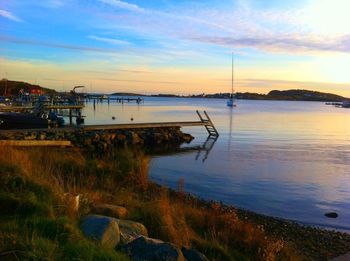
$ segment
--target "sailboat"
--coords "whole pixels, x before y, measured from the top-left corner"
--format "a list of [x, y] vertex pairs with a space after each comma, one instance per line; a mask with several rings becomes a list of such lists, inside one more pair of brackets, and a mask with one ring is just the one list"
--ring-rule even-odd
[[231, 93], [229, 99], [227, 101], [227, 106], [231, 107], [235, 107], [237, 106], [235, 102], [234, 85], [234, 57], [232, 52], [232, 68], [231, 85]]

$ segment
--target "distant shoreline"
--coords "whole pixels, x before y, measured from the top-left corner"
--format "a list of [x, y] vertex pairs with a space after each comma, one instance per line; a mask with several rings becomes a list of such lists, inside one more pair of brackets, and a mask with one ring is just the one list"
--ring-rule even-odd
[[[319, 92], [307, 90], [286, 90], [284, 91], [274, 90], [266, 94], [251, 93], [247, 92], [243, 93], [239, 92], [235, 93], [236, 99], [241, 100], [265, 100], [288, 101], [307, 101], [330, 102], [342, 102], [350, 99], [339, 95], [328, 93]], [[230, 93], [203, 94], [197, 95], [187, 95], [165, 94], [158, 94], [148, 95], [128, 93], [114, 93], [110, 95], [121, 96], [133, 96], [171, 98], [203, 98], [208, 99], [212, 98], [221, 99], [227, 99], [230, 97]]]
[[[274, 90], [266, 94], [251, 93], [247, 92], [243, 93], [239, 92], [235, 93], [236, 99], [241, 100], [267, 100], [290, 101], [308, 101], [331, 102], [342, 102], [350, 99], [342, 96], [329, 93], [318, 92], [314, 91], [306, 90], [286, 90], [284, 91]], [[215, 94], [210, 94], [192, 95], [184, 96], [169, 94], [168, 96], [167, 94], [149, 95], [152, 97], [166, 97], [189, 98], [213, 98], [226, 99], [230, 97], [230, 93], [217, 93]]]
[[[241, 100], [266, 100], [289, 101], [308, 101], [331, 102], [337, 102], [350, 101], [350, 98], [345, 97], [335, 94], [315, 91], [298, 89], [291, 89], [289, 90], [273, 90], [266, 94], [246, 92], [238, 92], [234, 93], [236, 99]], [[25, 82], [13, 81], [5, 79], [0, 81], [0, 95], [9, 96], [17, 96], [22, 89], [25, 93], [42, 94], [60, 94], [56, 90], [42, 87], [38, 85], [33, 85]], [[162, 93], [149, 95], [139, 93], [119, 92], [115, 92], [107, 95], [117, 96], [155, 97], [172, 98], [211, 98], [226, 99], [230, 97], [231, 93], [222, 93], [190, 95], [182, 95]], [[94, 94], [95, 95], [106, 95], [105, 93], [104, 93]], [[93, 94], [91, 93], [80, 93], [83, 95]]]

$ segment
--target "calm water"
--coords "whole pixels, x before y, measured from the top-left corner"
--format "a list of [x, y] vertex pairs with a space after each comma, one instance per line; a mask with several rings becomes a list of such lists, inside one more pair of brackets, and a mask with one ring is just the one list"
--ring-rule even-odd
[[[129, 122], [131, 117], [137, 122], [147, 122], [197, 120], [196, 110], [207, 110], [221, 135], [214, 144], [205, 143], [207, 136], [206, 130], [202, 127], [184, 128], [185, 132], [191, 133], [196, 139], [189, 145], [200, 145], [209, 148], [213, 145], [211, 150], [193, 151], [175, 155], [161, 156], [152, 159], [150, 170], [151, 179], [176, 189], [179, 179], [185, 179], [185, 190], [206, 199], [214, 199], [260, 213], [295, 220], [301, 222], [346, 230], [350, 230], [350, 110], [327, 106], [322, 103], [313, 102], [257, 101], [239, 100], [237, 108], [232, 109], [226, 106], [226, 100], [207, 99], [146, 98], [145, 103], [140, 105], [111, 103], [97, 104], [95, 113], [90, 103], [84, 112], [87, 117], [86, 124]], [[337, 219], [324, 218], [324, 212], [335, 211], [340, 215]], [[116, 116], [115, 122], [110, 118]]]

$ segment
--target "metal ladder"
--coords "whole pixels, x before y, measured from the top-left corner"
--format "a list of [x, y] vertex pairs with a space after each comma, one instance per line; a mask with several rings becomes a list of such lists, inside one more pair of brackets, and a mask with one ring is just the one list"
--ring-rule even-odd
[[213, 123], [208, 115], [206, 111], [203, 111], [205, 117], [204, 118], [198, 110], [196, 110], [196, 112], [198, 115], [201, 121], [202, 122], [204, 123], [204, 127], [205, 127], [209, 134], [209, 137], [218, 137], [219, 135], [219, 134]]

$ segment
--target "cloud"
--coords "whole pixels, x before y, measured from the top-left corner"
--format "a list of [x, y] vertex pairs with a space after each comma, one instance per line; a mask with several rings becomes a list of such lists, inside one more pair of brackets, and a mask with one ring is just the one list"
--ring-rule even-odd
[[[310, 16], [311, 8], [291, 8], [279, 9], [275, 8], [265, 9], [258, 9], [248, 0], [244, 1], [240, 0], [235, 7], [223, 9], [213, 7], [209, 8], [184, 8], [184, 4], [179, 7], [169, 8], [165, 11], [142, 8], [135, 6], [128, 10], [140, 11], [144, 12], [134, 12], [123, 14], [123, 19], [120, 19], [120, 15], [113, 16], [109, 16], [110, 19], [115, 19], [118, 23], [110, 24], [105, 24], [106, 28], [113, 28], [117, 29], [123, 26], [141, 34], [154, 34], [168, 38], [174, 38], [182, 40], [190, 40], [195, 42], [206, 43], [231, 48], [250, 48], [270, 53], [292, 53], [297, 52], [301, 53], [324, 52], [350, 52], [350, 34], [337, 35], [327, 34], [321, 34], [305, 17]], [[121, 1], [111, 0], [99, 0], [100, 2], [109, 3], [110, 5], [119, 6]]]
[[217, 37], [203, 36], [189, 37], [190, 40], [198, 41], [199, 42], [212, 44], [225, 46], [234, 48], [235, 47], [251, 48], [260, 49], [268, 51], [307, 52], [317, 51], [338, 52], [350, 52], [350, 35], [345, 35], [340, 37], [332, 38], [311, 35], [307, 36], [286, 36], [276, 35], [272, 37], [265, 37], [255, 36], [238, 38], [232, 37]]
[[104, 42], [115, 45], [126, 45], [130, 44], [129, 42], [125, 41], [112, 38], [98, 37], [100, 36], [89, 35], [88, 38], [91, 39], [98, 41]]
[[108, 70], [101, 71], [95, 70], [79, 70], [79, 72], [88, 73], [104, 74], [107, 75], [114, 75], [116, 71], [117, 72], [124, 72], [128, 73], [143, 74], [152, 74], [156, 73], [155, 71], [141, 70], [136, 70], [120, 69], [116, 69], [114, 70]]
[[29, 45], [38, 46], [42, 46], [52, 48], [56, 48], [73, 50], [84, 51], [92, 52], [107, 53], [114, 53], [115, 51], [111, 49], [86, 46], [73, 45], [61, 43], [48, 42], [40, 41], [32, 39], [24, 39], [13, 37], [0, 35], [0, 42], [5, 42], [19, 44]]
[[98, 1], [103, 3], [106, 4], [122, 9], [124, 9], [132, 11], [143, 11], [144, 9], [135, 4], [131, 4], [124, 1], [116, 0], [98, 0]]
[[97, 78], [97, 80], [106, 81], [121, 82], [125, 82], [142, 83], [146, 83], [163, 84], [182, 84], [182, 82], [172, 81], [157, 81], [139, 80], [132, 80], [120, 79], [102, 78]]
[[0, 9], [0, 16], [4, 17], [10, 20], [18, 22], [23, 22], [23, 20], [19, 18], [10, 12], [5, 10]]

